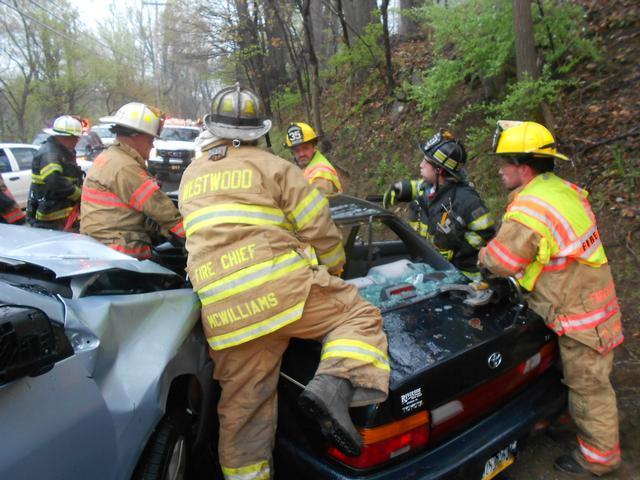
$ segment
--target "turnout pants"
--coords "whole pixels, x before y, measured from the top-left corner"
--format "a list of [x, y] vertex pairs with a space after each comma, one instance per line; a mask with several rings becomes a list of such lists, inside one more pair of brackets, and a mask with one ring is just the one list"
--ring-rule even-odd
[[569, 389], [569, 409], [578, 429], [579, 453], [576, 457], [583, 467], [598, 475], [614, 470], [619, 464], [621, 460], [619, 441], [618, 412], [616, 402], [616, 396], [610, 381], [613, 359], [613, 350], [603, 355], [577, 341], [565, 336], [560, 336], [559, 341], [565, 383]]
[[277, 422], [277, 388], [282, 357], [291, 338], [312, 339], [321, 341], [323, 345], [320, 363], [316, 374], [326, 374], [350, 380], [355, 389], [352, 406], [378, 403], [387, 397], [390, 371], [387, 354], [387, 340], [382, 328], [382, 317], [378, 309], [360, 297], [356, 288], [329, 274], [323, 267], [314, 272], [314, 279], [301, 319], [267, 335], [240, 345], [217, 351], [209, 350], [214, 363], [214, 376], [220, 383], [222, 391], [218, 409], [220, 424], [219, 457], [226, 480], [268, 479], [273, 477], [272, 458]]

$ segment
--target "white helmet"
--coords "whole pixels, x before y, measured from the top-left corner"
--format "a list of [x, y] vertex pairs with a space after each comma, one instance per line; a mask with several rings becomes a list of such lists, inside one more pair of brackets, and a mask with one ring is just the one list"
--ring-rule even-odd
[[151, 135], [157, 138], [163, 126], [164, 117], [161, 111], [153, 107], [148, 106], [143, 103], [134, 102], [123, 105], [114, 116], [101, 117], [100, 121], [104, 123], [112, 123], [118, 126], [122, 126], [141, 133]]
[[72, 136], [79, 137], [82, 133], [82, 126], [81, 122], [78, 118], [68, 115], [64, 115], [55, 119], [52, 128], [43, 129], [48, 135], [61, 136]]
[[249, 141], [256, 140], [266, 134], [272, 126], [271, 120], [262, 117], [262, 107], [259, 97], [252, 91], [241, 87], [238, 82], [233, 86], [225, 88], [216, 93], [212, 101], [212, 112], [204, 117], [204, 123], [206, 127], [215, 137], [234, 140]]

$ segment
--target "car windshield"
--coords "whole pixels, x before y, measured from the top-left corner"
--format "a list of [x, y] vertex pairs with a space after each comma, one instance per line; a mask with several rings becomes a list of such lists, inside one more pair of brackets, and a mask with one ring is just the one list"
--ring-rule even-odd
[[160, 139], [164, 140], [173, 141], [183, 141], [192, 142], [198, 137], [199, 133], [199, 129], [183, 128], [179, 128], [169, 127], [165, 126], [162, 130], [160, 135]]
[[93, 127], [92, 130], [94, 132], [100, 137], [103, 138], [115, 138], [115, 133], [111, 132], [110, 127]]
[[88, 155], [95, 151], [105, 148], [100, 140], [93, 131], [88, 134], [84, 135], [79, 139], [78, 143], [75, 148], [77, 155], [83, 156]]

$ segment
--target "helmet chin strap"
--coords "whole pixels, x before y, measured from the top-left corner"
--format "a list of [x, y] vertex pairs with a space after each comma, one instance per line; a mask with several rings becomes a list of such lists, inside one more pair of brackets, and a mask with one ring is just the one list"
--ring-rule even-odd
[[440, 167], [436, 167], [434, 170], [436, 174], [435, 192], [437, 192], [439, 190], [440, 184], [440, 180], [442, 173], [443, 169]]

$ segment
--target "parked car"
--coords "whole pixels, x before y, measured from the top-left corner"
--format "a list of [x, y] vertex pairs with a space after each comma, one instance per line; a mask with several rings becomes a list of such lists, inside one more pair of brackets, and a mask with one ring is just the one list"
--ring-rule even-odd
[[115, 135], [110, 129], [113, 124], [99, 124], [91, 127], [90, 131], [96, 133], [100, 137], [101, 141], [105, 148], [111, 145], [115, 140]]
[[[275, 460], [277, 478], [388, 479], [443, 479], [458, 475], [466, 479], [489, 480], [515, 461], [518, 449], [529, 434], [542, 428], [566, 407], [566, 391], [560, 381], [555, 337], [544, 325], [541, 319], [528, 309], [517, 288], [507, 280], [496, 280], [494, 296], [469, 288], [468, 280], [398, 217], [374, 204], [343, 195], [331, 198], [332, 217], [343, 233], [347, 262], [342, 276], [382, 310], [392, 370], [389, 399], [378, 405], [351, 409], [352, 417], [365, 442], [360, 457], [348, 457], [326, 443], [315, 424], [298, 411], [297, 396], [314, 374], [321, 354], [318, 342], [293, 340], [282, 361]], [[183, 459], [206, 458], [213, 469], [205, 478], [216, 478], [216, 421], [207, 419], [218, 388], [205, 386], [211, 369], [198, 325], [199, 303], [180, 278], [148, 261], [140, 262], [102, 248], [81, 235], [56, 232], [32, 232], [22, 227], [8, 226], [0, 229], [0, 301], [26, 308], [33, 319], [42, 310], [64, 350], [55, 360], [35, 362], [30, 370], [17, 366], [0, 370], [14, 372], [12, 378], [0, 377], [0, 430], [8, 440], [11, 432], [22, 431], [21, 441], [8, 441], [8, 454], [0, 457], [0, 477], [23, 478], [51, 477], [51, 472], [59, 472], [59, 478], [82, 478], [90, 465], [94, 477], [127, 478], [140, 470], [162, 434], [178, 414], [199, 433], [208, 425], [213, 431], [206, 449], [184, 429], [182, 436], [170, 428], [171, 451], [179, 450]], [[185, 257], [178, 249], [160, 258], [177, 273], [184, 270]], [[29, 333], [30, 322], [16, 327], [0, 315], [0, 332]], [[190, 391], [215, 392], [194, 397], [180, 388], [187, 384], [195, 385]], [[208, 455], [193, 456], [191, 444]], [[88, 430], [102, 432], [88, 442]], [[47, 391], [47, 404], [41, 405], [41, 391]]]
[[76, 151], [76, 159], [77, 163], [85, 173], [86, 173], [93, 163], [93, 161], [106, 147], [102, 142], [98, 134], [92, 131], [89, 131], [81, 136], [75, 149]]
[[160, 138], [154, 141], [154, 147], [151, 152], [147, 162], [148, 170], [152, 175], [156, 175], [161, 178], [166, 178], [171, 174], [181, 174], [191, 162], [195, 156], [196, 149], [195, 140], [201, 132], [197, 127], [178, 125], [165, 125], [160, 134]]
[[16, 201], [21, 208], [26, 208], [31, 181], [32, 160], [39, 148], [31, 144], [9, 143], [0, 143], [0, 172], [5, 183], [12, 193]]
[[40, 131], [40, 132], [36, 134], [32, 142], [32, 144], [38, 146], [36, 147], [40, 147], [47, 139], [50, 135], [49, 134], [44, 132], [45, 131]]

